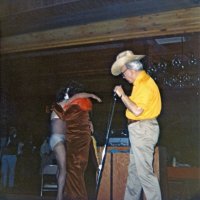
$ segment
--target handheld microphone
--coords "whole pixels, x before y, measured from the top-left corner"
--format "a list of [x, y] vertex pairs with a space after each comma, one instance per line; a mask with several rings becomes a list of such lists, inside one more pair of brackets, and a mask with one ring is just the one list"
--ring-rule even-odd
[[113, 96], [114, 100], [116, 100], [120, 99], [116, 92], [114, 92]]

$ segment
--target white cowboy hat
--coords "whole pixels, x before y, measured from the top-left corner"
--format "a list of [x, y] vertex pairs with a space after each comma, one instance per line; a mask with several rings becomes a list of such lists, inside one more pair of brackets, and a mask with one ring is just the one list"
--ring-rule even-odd
[[144, 55], [136, 55], [131, 51], [129, 50], [127, 50], [122, 52], [117, 55], [116, 60], [113, 64], [111, 68], [111, 71], [112, 75], [117, 76], [122, 72], [121, 70], [123, 65], [124, 65], [130, 62], [135, 60], [139, 60], [143, 58], [144, 57], [146, 56]]

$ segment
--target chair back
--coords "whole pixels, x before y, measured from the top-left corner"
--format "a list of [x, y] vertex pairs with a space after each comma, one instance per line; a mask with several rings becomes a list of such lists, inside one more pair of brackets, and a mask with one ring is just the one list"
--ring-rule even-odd
[[58, 166], [56, 165], [48, 165], [44, 166], [44, 167], [42, 171], [42, 174], [45, 175], [54, 175], [55, 174], [56, 175], [57, 174]]
[[40, 194], [41, 198], [43, 196], [43, 192], [52, 191], [57, 191], [58, 187], [57, 183], [56, 176], [58, 170], [58, 166], [56, 165], [45, 165], [43, 169], [42, 168], [41, 181], [41, 189]]

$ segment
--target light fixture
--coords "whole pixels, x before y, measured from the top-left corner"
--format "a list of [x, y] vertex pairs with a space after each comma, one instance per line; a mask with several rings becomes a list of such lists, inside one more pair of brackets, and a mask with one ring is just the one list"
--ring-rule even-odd
[[178, 68], [182, 68], [183, 69], [184, 68], [183, 61], [183, 44], [185, 40], [184, 37], [181, 37], [181, 56], [177, 56], [176, 54], [172, 60], [172, 66]]
[[188, 63], [190, 66], [197, 65], [197, 60], [194, 55], [195, 54], [191, 54], [191, 56], [188, 60]]
[[[191, 52], [188, 56], [184, 55], [184, 43], [186, 40], [186, 38], [182, 36], [183, 37], [173, 37], [169, 38], [155, 39], [156, 42], [161, 45], [161, 44], [165, 44], [180, 43], [180, 53], [176, 53], [172, 58], [166, 60], [164, 56], [160, 56], [160, 57], [159, 61], [155, 62], [154, 63], [153, 58], [150, 58], [146, 69], [147, 73], [151, 75], [154, 80], [160, 84], [165, 87], [176, 88], [180, 89], [185, 88], [199, 88], [200, 86], [200, 75], [199, 71], [197, 67], [199, 67], [200, 61], [199, 57], [197, 57], [197, 52]], [[165, 50], [167, 49], [169, 48], [165, 48]], [[196, 94], [199, 95], [199, 93]], [[188, 43], [187, 46], [188, 48]]]
[[155, 39], [156, 43], [160, 45], [167, 44], [179, 43], [184, 42], [186, 41], [185, 37], [169, 37], [167, 38], [163, 38]]
[[157, 65], [158, 71], [165, 73], [167, 69], [167, 65], [168, 65], [166, 61], [165, 62], [164, 58], [161, 58], [159, 63]]
[[182, 66], [182, 62], [180, 58], [179, 58], [176, 54], [172, 60], [172, 66], [176, 68], [180, 68]]

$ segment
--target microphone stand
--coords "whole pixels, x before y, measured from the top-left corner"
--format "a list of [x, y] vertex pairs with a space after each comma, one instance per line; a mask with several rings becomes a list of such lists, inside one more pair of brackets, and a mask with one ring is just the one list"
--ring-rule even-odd
[[114, 93], [114, 100], [111, 110], [109, 118], [108, 123], [107, 129], [106, 140], [103, 151], [102, 152], [102, 157], [101, 162], [99, 166], [99, 170], [97, 178], [96, 193], [96, 199], [98, 198], [98, 194], [101, 180], [104, 167], [106, 158], [107, 151], [107, 147], [109, 142], [110, 134], [110, 130], [112, 122], [115, 106], [116, 102], [118, 97], [116, 93]]

